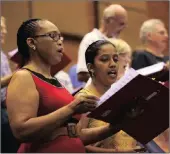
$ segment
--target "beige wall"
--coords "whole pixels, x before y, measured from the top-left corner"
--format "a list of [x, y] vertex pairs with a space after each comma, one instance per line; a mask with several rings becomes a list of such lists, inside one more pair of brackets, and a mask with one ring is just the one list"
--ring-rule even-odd
[[39, 2], [41, 1], [34, 2], [33, 0], [32, 4], [32, 8], [33, 12], [32, 16], [33, 18], [36, 17], [46, 18], [53, 22], [57, 25], [61, 32], [65, 32], [82, 36], [91, 30], [90, 23], [89, 12], [90, 4], [92, 4], [92, 2], [86, 1], [77, 2], [71, 1], [72, 2], [62, 1], [64, 2], [58, 1], [53, 1], [47, 2], [49, 1]]
[[[28, 19], [29, 17], [29, 3], [27, 2], [1, 2], [1, 7], [2, 11], [1, 14], [7, 19], [6, 24], [7, 22], [7, 29], [8, 33], [6, 37], [6, 42], [3, 46], [2, 44], [2, 49], [6, 52], [10, 51], [16, 48], [17, 48], [17, 42], [16, 37], [18, 28], [24, 20]], [[14, 70], [16, 66], [15, 64], [10, 61], [10, 65], [12, 70]]]
[[71, 65], [72, 67], [72, 65], [77, 63], [77, 53], [79, 45], [79, 42], [75, 41], [69, 41], [65, 40], [64, 43], [64, 51], [72, 60], [72, 62], [63, 70], [67, 71], [70, 67]]
[[28, 10], [29, 3], [27, 2], [2, 2], [1, 8], [2, 10], [2, 14], [7, 20], [7, 30], [8, 32], [5, 45], [3, 46], [3, 50], [5, 51], [9, 51], [17, 47], [16, 42], [16, 36], [18, 28], [24, 20], [25, 20], [29, 18], [29, 8]]
[[[12, 50], [17, 47], [16, 42], [16, 36], [18, 28], [21, 24], [24, 21], [29, 18], [30, 14], [32, 18], [45, 18], [55, 23], [59, 28], [61, 32], [69, 33], [70, 34], [82, 36], [82, 37], [87, 33], [92, 30], [94, 23], [93, 7], [92, 2], [88, 1], [76, 2], [66, 2], [53, 1], [47, 2], [49, 1], [27, 2], [23, 2], [17, 1], [19, 2], [2, 2], [2, 15], [6, 17], [7, 21], [7, 25], [8, 33], [6, 40], [6, 44], [2, 46], [4, 51], [8, 52], [8, 51]], [[80, 42], [76, 41], [78, 42], [73, 41], [69, 42], [65, 40], [64, 43], [65, 47], [65, 51], [70, 51], [68, 52], [67, 52], [69, 57], [71, 57], [72, 61], [72, 62], [69, 66], [77, 62], [77, 56], [78, 46]], [[65, 70], [68, 70], [68, 67], [66, 67]]]
[[[8, 51], [12, 50], [12, 49], [16, 48], [16, 36], [17, 30], [19, 26], [22, 22], [30, 17], [39, 18], [46, 18], [50, 20], [56, 24], [59, 28], [61, 32], [69, 33], [70, 34], [82, 36], [93, 29], [95, 20], [94, 12], [93, 7], [93, 1], [73, 1], [69, 2], [65, 1], [34, 1], [30, 2], [24, 1], [23, 2], [19, 1], [11, 2], [13, 1], [5, 2], [3, 1], [1, 6], [2, 10], [2, 15], [7, 18], [7, 23], [8, 33], [6, 43], [3, 47], [3, 50]], [[143, 1], [117, 1], [119, 0], [112, 1], [106, 0], [104, 1], [99, 1], [98, 10], [99, 8], [99, 18], [101, 18], [102, 12], [105, 7], [113, 2], [120, 4], [126, 8], [128, 12], [129, 17], [128, 26], [122, 33], [120, 37], [125, 40], [130, 44], [133, 49], [140, 46], [139, 34], [139, 30], [141, 25], [143, 21], [149, 18], [154, 18], [152, 17], [161, 18], [166, 24], [169, 28], [169, 24], [168, 20], [169, 14], [168, 15], [169, 8], [168, 6], [169, 2], [157, 2], [151, 1], [147, 2]], [[65, 51], [72, 60], [72, 62], [69, 66], [65, 68], [67, 71], [69, 67], [72, 63], [73, 64], [77, 62], [77, 54], [78, 48], [80, 41], [67, 41], [67, 38], [65, 38]]]

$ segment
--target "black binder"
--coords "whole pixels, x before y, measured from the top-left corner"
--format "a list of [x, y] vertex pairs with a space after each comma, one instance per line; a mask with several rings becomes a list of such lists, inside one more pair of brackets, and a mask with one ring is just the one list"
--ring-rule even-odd
[[147, 143], [164, 131], [169, 127], [169, 89], [156, 81], [144, 76], [138, 74], [138, 75], [109, 98], [88, 115], [89, 117], [105, 121], [112, 124], [113, 126], [121, 123], [122, 129], [124, 131], [137, 140], [143, 144]]

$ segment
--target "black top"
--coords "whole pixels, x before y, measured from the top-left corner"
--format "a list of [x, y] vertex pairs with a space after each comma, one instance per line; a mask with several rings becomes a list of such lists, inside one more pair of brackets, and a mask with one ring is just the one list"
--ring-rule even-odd
[[[39, 78], [49, 83], [50, 84], [51, 84], [57, 87], [63, 87], [57, 79], [58, 78], [52, 77], [54, 78], [47, 78], [43, 75], [34, 71], [31, 70], [27, 68], [23, 68], [21, 69], [25, 69], [29, 71], [33, 74], [35, 75]], [[67, 123], [78, 123], [78, 120], [76, 118], [72, 117], [70, 118], [66, 121], [64, 125], [67, 125]]]
[[132, 68], [137, 69], [135, 70], [139, 69], [152, 65], [153, 65], [159, 62], [167, 62], [169, 59], [169, 57], [167, 56], [162, 57], [158, 57], [154, 55], [146, 50], [143, 50], [139, 51], [134, 51], [132, 55]]
[[57, 87], [62, 87], [62, 86], [58, 80], [56, 80], [58, 79], [54, 77], [52, 78], [47, 78], [41, 74], [33, 71], [27, 68], [23, 68], [21, 69], [25, 69], [29, 71], [35, 75], [39, 78]]

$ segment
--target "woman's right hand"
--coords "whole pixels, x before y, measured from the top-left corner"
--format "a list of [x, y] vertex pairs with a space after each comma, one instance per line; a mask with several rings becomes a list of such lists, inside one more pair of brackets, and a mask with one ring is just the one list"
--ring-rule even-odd
[[97, 105], [97, 101], [100, 99], [98, 98], [97, 97], [92, 95], [88, 95], [83, 93], [81, 94], [82, 93], [78, 94], [75, 98], [69, 105], [70, 108], [71, 106], [71, 108], [76, 114], [80, 114], [85, 113], [89, 111], [91, 111], [95, 109]]

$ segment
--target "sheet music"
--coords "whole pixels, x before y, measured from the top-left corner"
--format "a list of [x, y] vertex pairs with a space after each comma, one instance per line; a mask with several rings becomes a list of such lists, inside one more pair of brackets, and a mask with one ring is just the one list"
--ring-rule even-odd
[[140, 74], [138, 73], [132, 68], [131, 67], [121, 79], [120, 79], [115, 83], [113, 83], [110, 89], [104, 93], [105, 94], [101, 96], [99, 101], [98, 102], [98, 106], [99, 106], [113, 95], [117, 92], [123, 87], [127, 84], [138, 75]]
[[163, 68], [165, 64], [164, 62], [161, 62], [156, 64], [140, 69], [138, 69], [137, 72], [142, 75], [145, 76], [152, 74], [153, 74], [162, 70], [163, 70]]
[[9, 56], [12, 57], [18, 52], [18, 49], [17, 48], [9, 52], [8, 53]]

